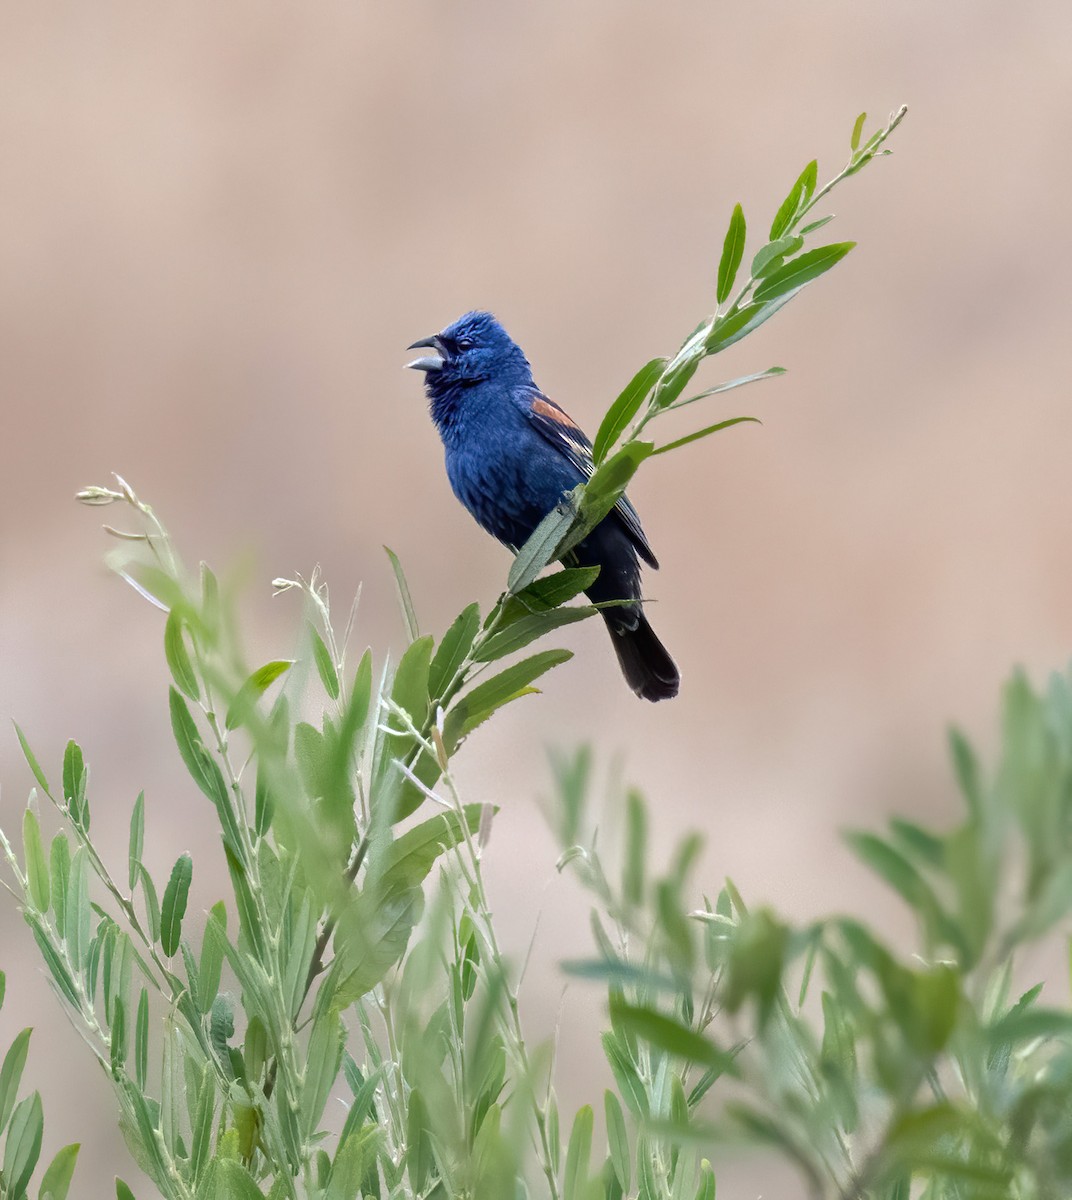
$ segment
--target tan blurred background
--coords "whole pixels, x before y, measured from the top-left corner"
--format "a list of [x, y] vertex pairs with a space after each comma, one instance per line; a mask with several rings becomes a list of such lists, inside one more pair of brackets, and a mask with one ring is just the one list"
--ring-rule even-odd
[[[252, 659], [291, 653], [296, 603], [270, 597], [269, 579], [321, 563], [339, 610], [364, 580], [358, 638], [382, 651], [402, 642], [384, 542], [404, 559], [424, 626], [438, 633], [468, 600], [497, 595], [508, 561], [451, 497], [417, 377], [402, 371], [406, 345], [474, 306], [493, 308], [530, 355], [539, 383], [589, 428], [639, 363], [672, 349], [712, 305], [718, 248], [736, 200], [758, 233], [809, 157], [827, 179], [842, 163], [855, 113], [911, 106], [894, 151], [836, 193], [831, 239], [858, 238], [859, 250], [754, 337], [705, 368], [707, 382], [780, 363], [790, 375], [693, 411], [700, 420], [751, 412], [764, 420], [647, 466], [633, 493], [664, 569], [648, 580], [655, 624], [684, 669], [677, 702], [647, 707], [624, 689], [602, 629], [569, 630], [577, 658], [467, 747], [460, 768], [469, 798], [502, 804], [488, 864], [508, 943], [520, 958], [538, 913], [543, 917], [525, 1002], [537, 1038], [552, 1029], [563, 985], [556, 960], [588, 950], [581, 898], [553, 869], [555, 850], [535, 803], [549, 789], [544, 747], [592, 739], [652, 796], [660, 855], [692, 825], [710, 835], [702, 875], [713, 889], [724, 875], [796, 918], [863, 906], [908, 947], [910, 931], [839, 842], [837, 829], [897, 812], [953, 816], [942, 725], [953, 717], [987, 747], [994, 742], [997, 688], [1015, 661], [1041, 674], [1067, 661], [1071, 640], [1068, 148], [1072, 140], [1072, 10], [1066, 0], [730, 5], [691, 3], [138, 4], [0, 4], [0, 718], [17, 717], [54, 777], [66, 738], [79, 737], [91, 764], [94, 825], [124, 862], [127, 815], [139, 787], [148, 791], [149, 860], [159, 878], [184, 847], [200, 852], [193, 904], [200, 913], [225, 889], [206, 809], [169, 742], [160, 617], [103, 569], [98, 514], [72, 504], [74, 490], [120, 470], [159, 511], [191, 558], [247, 566]], [[115, 1172], [137, 1180], [114, 1131], [110, 1093], [45, 987], [26, 928], [8, 903], [0, 905], [0, 962], [9, 979], [0, 1046], [27, 1022], [37, 1024], [27, 1079], [46, 1095], [46, 1150], [84, 1141], [77, 1195], [105, 1196]], [[574, 986], [564, 1000], [562, 1092], [568, 1105], [596, 1098], [598, 998]], [[11, 734], [0, 736], [3, 826], [15, 829], [31, 781]], [[783, 1175], [758, 1162], [736, 1162], [720, 1180], [720, 1196], [794, 1194]]]

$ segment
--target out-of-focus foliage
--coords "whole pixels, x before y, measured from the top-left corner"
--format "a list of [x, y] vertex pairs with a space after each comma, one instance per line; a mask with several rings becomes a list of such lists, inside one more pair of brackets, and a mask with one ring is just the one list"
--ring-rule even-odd
[[[700, 841], [688, 838], [662, 877], [649, 874], [644, 801], [628, 797], [624, 860], [612, 883], [585, 832], [588, 758], [560, 762], [557, 821], [570, 861], [594, 891], [595, 957], [568, 969], [607, 984], [610, 1022], [603, 1041], [617, 1089], [563, 1121], [546, 1059], [530, 1052], [485, 892], [481, 863], [495, 811], [461, 802], [450, 761], [474, 731], [570, 655], [533, 644], [596, 610], [572, 603], [592, 581], [592, 571], [567, 567], [542, 575], [608, 513], [642, 462], [750, 418], [726, 418], [660, 445], [640, 436], [667, 413], [781, 371], [775, 367], [681, 398], [702, 361], [747, 335], [846, 255], [853, 243], [805, 244], [829, 218], [809, 219], [832, 188], [881, 153], [903, 110], [864, 143], [858, 121], [846, 167], [822, 188], [812, 161], [795, 182], [737, 291], [747, 235], [742, 208], [734, 209], [716, 278], [717, 307], [672, 357], [649, 361], [611, 406], [595, 437], [593, 477], [551, 513], [516, 557], [504, 592], [485, 615], [471, 603], [438, 639], [422, 633], [401, 564], [390, 554], [409, 643], [397, 663], [352, 653], [356, 605], [340, 630], [318, 577], [275, 582], [306, 601], [297, 657], [245, 663], [232, 600], [209, 567], [186, 571], [163, 525], [124, 481], [80, 493], [83, 503], [120, 506], [133, 519], [112, 566], [163, 613], [171, 727], [192, 798], [219, 827], [231, 885], [202, 928], [186, 912], [196, 861], [180, 852], [165, 880], [144, 865], [150, 803], [135, 799], [125, 864], [107, 864], [93, 835], [89, 765], [74, 741], [58, 765], [40, 764], [22, 730], [16, 731], [35, 782], [18, 839], [0, 834], [9, 880], [59, 1000], [114, 1087], [121, 1128], [133, 1159], [167, 1200], [550, 1197], [554, 1200], [629, 1197], [711, 1200], [719, 1141], [744, 1134], [775, 1144], [800, 1164], [815, 1194], [906, 1196], [912, 1173], [969, 1186], [1009, 1185], [1029, 1160], [1064, 1180], [1055, 1082], [1062, 1057], [1037, 1042], [1061, 1033], [1060, 1018], [1027, 1000], [1011, 1007], [1000, 985], [975, 998], [971, 980], [1006, 973], [1012, 948], [1052, 927], [1069, 891], [1058, 831], [1063, 814], [1044, 780], [1029, 794], [1015, 756], [999, 787], [985, 790], [962, 746], [957, 757], [974, 814], [965, 831], [948, 840], [899, 824], [888, 842], [859, 835], [856, 847], [922, 913], [927, 964], [902, 965], [860, 925], [841, 920], [796, 932], [766, 912], [748, 913], [730, 885], [699, 912], [687, 886]], [[0, 1196], [28, 1198], [41, 1153], [44, 1121], [39, 1096], [18, 1097], [31, 1034], [15, 1038], [0, 1068]], [[1030, 847], [1026, 902], [1013, 927], [1003, 928], [989, 869], [1004, 851], [999, 815], [1016, 811]], [[801, 962], [823, 991], [821, 1033], [785, 998], [785, 981]], [[66, 1197], [78, 1149], [69, 1145], [45, 1169], [37, 1196]], [[1022, 754], [1032, 762], [1039, 709], [1022, 700]], [[963, 1097], [943, 1077], [956, 1046], [959, 1066]], [[1036, 1090], [1015, 1104], [1014, 1085], [1029, 1069]], [[1021, 1142], [1000, 1138], [1000, 1122], [1014, 1122]]]

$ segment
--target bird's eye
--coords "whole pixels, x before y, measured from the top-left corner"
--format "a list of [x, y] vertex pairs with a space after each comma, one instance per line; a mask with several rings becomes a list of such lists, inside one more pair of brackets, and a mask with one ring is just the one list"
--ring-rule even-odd
[[471, 338], [463, 337], [457, 340], [456, 345], [458, 350], [463, 352], [472, 349], [474, 344]]

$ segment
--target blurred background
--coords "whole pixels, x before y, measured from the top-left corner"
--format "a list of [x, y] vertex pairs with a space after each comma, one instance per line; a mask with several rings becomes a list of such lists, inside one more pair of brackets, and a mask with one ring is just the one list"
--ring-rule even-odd
[[[738, 199], [758, 236], [805, 162], [818, 155], [822, 182], [842, 167], [855, 114], [911, 107], [885, 158], [835, 192], [830, 240], [858, 239], [859, 249], [757, 334], [704, 367], [700, 383], [781, 364], [790, 374], [691, 410], [680, 431], [744, 412], [763, 419], [646, 465], [631, 493], [664, 569], [647, 579], [653, 622], [683, 668], [683, 693], [673, 704], [643, 705], [624, 688], [603, 629], [586, 624], [563, 635], [577, 657], [470, 743], [458, 764], [467, 799], [501, 804], [487, 865], [506, 940], [519, 960], [541, 916], [523, 1000], [536, 1041], [563, 1015], [560, 1090], [568, 1107], [597, 1097], [599, 997], [559, 975], [557, 960], [589, 950], [581, 896], [554, 869], [556, 851], [537, 804], [551, 789], [545, 749], [590, 740], [652, 799], [656, 858], [692, 826], [709, 835], [701, 878], [712, 893], [728, 873], [750, 900], [773, 902], [795, 921], [841, 908], [868, 911], [906, 949], [912, 932], [839, 841], [838, 830], [898, 813], [954, 818], [943, 728], [952, 718], [985, 748], [995, 743], [998, 687], [1016, 662], [1038, 677], [1067, 661], [1072, 643], [1069, 158], [1072, 135], [1072, 10], [1065, 0], [917, 2], [659, 6], [618, 0], [376, 5], [193, 2], [165, 7], [104, 0], [0, 7], [0, 719], [17, 718], [53, 777], [67, 737], [78, 738], [92, 767], [93, 826], [122, 862], [131, 802], [147, 789], [147, 861], [159, 879], [186, 847], [198, 858], [191, 909], [202, 913], [225, 889], [206, 802], [185, 777], [168, 728], [161, 616], [105, 571], [99, 522], [122, 514], [76, 507], [73, 492], [119, 470], [165, 519], [188, 558], [241, 574], [252, 661], [292, 654], [300, 611], [293, 597], [270, 598], [270, 579], [321, 565], [340, 618], [363, 582], [357, 640], [383, 653], [404, 643], [384, 542], [403, 558], [424, 629], [440, 633], [466, 602], [498, 595], [509, 560], [454, 501], [406, 345], [473, 307], [492, 308], [529, 354], [539, 384], [589, 429], [642, 361], [672, 351], [713, 305], [715, 269], [729, 213]], [[29, 932], [10, 903], [0, 904], [0, 966], [9, 974], [0, 1043], [35, 1023], [27, 1081], [45, 1094], [45, 1152], [83, 1141], [76, 1194], [104, 1195], [114, 1173], [138, 1181], [115, 1130], [110, 1092], [45, 986]], [[11, 733], [0, 735], [1, 823], [16, 830], [31, 780]], [[777, 1195], [787, 1178], [759, 1159], [718, 1164], [721, 1196]]]

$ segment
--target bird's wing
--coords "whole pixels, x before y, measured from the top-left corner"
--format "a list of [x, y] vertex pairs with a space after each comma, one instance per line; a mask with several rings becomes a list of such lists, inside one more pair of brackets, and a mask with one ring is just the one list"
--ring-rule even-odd
[[[590, 478], [594, 471], [591, 441], [561, 407], [541, 393], [535, 392], [528, 403], [528, 416], [534, 426], [545, 439], [574, 466], [584, 480]], [[638, 514], [624, 493], [619, 499], [612, 514], [620, 520], [641, 558], [653, 568], [657, 568], [658, 564], [643, 531]]]

